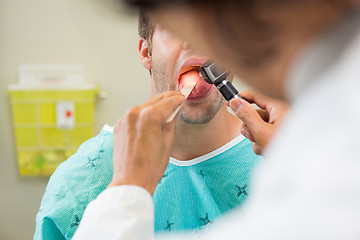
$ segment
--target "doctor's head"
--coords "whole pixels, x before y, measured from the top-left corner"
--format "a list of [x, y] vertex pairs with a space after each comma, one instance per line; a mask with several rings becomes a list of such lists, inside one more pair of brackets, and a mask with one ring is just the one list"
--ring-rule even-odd
[[153, 22], [146, 11], [140, 11], [138, 28], [140, 37], [139, 42], [139, 53], [141, 62], [144, 67], [150, 71], [152, 86], [152, 95], [164, 92], [170, 90], [180, 90], [186, 82], [193, 81], [197, 82], [197, 84], [187, 100], [179, 112], [178, 118], [187, 123], [196, 124], [208, 123], [224, 105], [224, 99], [214, 85], [207, 84], [199, 75], [200, 66], [206, 62], [208, 58], [195, 51], [185, 42], [176, 37], [159, 25]]
[[127, 0], [150, 8], [153, 19], [170, 31], [188, 42], [196, 49], [222, 63], [258, 90], [276, 97], [284, 97], [285, 80], [293, 61], [304, 46], [316, 36], [333, 24], [349, 11], [358, 5], [359, 0], [257, 0], [216, 0], [212, 1], [198, 0], [189, 1], [185, 0]]

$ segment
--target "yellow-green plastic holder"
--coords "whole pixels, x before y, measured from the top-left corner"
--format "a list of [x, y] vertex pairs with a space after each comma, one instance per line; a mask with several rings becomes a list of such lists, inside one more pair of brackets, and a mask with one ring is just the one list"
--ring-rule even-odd
[[[52, 174], [59, 164], [72, 155], [77, 149], [81, 143], [93, 136], [93, 128], [95, 101], [98, 91], [97, 87], [89, 84], [79, 88], [71, 89], [66, 88], [60, 89], [47, 89], [25, 88], [12, 85], [8, 88], [11, 98], [12, 113], [18, 164], [20, 174], [24, 176], [48, 176]], [[56, 103], [59, 101], [70, 101], [74, 102], [75, 124], [73, 129], [58, 129], [56, 123]]]

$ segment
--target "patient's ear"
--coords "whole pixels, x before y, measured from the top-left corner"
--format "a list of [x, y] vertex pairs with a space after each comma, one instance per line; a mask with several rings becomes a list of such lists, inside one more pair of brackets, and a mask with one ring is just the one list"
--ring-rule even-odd
[[144, 67], [150, 70], [152, 69], [151, 59], [151, 55], [149, 51], [150, 51], [148, 43], [145, 39], [141, 38], [140, 37], [139, 44], [139, 53], [141, 62]]

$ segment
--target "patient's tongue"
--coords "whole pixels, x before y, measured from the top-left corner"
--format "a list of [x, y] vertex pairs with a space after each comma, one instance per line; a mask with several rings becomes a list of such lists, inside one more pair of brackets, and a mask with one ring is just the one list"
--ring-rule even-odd
[[196, 85], [191, 93], [188, 98], [194, 98], [202, 96], [211, 88], [211, 85], [207, 83], [204, 79], [200, 77], [199, 72], [195, 70], [192, 70], [181, 75], [179, 79], [179, 89], [182, 89], [185, 83], [190, 82], [197, 82], [197, 85]]

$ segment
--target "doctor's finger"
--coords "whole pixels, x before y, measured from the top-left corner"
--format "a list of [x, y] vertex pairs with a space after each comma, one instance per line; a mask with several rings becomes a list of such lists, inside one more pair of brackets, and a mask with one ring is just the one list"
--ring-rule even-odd
[[266, 109], [273, 101], [277, 101], [275, 99], [271, 99], [253, 90], [248, 91], [242, 92], [241, 91], [240, 96], [244, 98], [250, 103], [254, 103], [262, 109]]
[[143, 103], [138, 106], [141, 108], [145, 108], [149, 106], [153, 105], [163, 100], [164, 99], [172, 96], [181, 95], [181, 92], [179, 91], [168, 91], [154, 96], [149, 99]]
[[252, 142], [253, 142], [255, 141], [250, 131], [246, 125], [244, 123], [241, 129], [241, 134], [247, 138]]
[[230, 101], [230, 106], [231, 108], [238, 118], [242, 120], [245, 124], [251, 133], [253, 137], [257, 138], [256, 137], [257, 132], [265, 126], [262, 125], [266, 124], [255, 109], [251, 106], [251, 104], [244, 100], [239, 98], [235, 98]]
[[180, 95], [175, 94], [169, 97], [163, 98], [154, 104], [149, 106], [142, 109], [140, 115], [141, 125], [144, 131], [150, 131], [156, 129], [159, 127], [163, 128], [166, 120], [169, 115], [173, 112], [173, 110], [180, 106], [185, 100], [184, 96], [180, 94]]
[[265, 122], [269, 122], [269, 114], [267, 110], [261, 109], [256, 109], [256, 111], [259, 115]]
[[176, 94], [169, 97], [163, 98], [155, 104], [154, 105], [155, 108], [157, 108], [163, 119], [167, 118], [170, 113], [175, 109], [181, 105], [186, 99], [185, 96], [180, 93], [181, 94]]
[[260, 155], [262, 154], [262, 148], [255, 142], [250, 143], [252, 144], [252, 147], [255, 154]]

